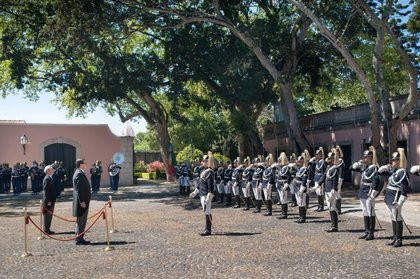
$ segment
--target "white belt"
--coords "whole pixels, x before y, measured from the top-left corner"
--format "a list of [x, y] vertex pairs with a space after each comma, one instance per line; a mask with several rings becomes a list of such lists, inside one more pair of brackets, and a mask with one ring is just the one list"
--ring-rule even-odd
[[387, 189], [399, 192], [401, 189], [397, 187], [389, 186], [387, 186]]

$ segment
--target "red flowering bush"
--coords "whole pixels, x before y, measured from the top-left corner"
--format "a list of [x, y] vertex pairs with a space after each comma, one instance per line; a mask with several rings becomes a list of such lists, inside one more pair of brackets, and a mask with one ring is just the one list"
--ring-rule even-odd
[[153, 162], [148, 165], [147, 172], [151, 173], [152, 172], [157, 172], [155, 171], [159, 170], [159, 172], [164, 172], [165, 168], [163, 163], [159, 161], [155, 161]]

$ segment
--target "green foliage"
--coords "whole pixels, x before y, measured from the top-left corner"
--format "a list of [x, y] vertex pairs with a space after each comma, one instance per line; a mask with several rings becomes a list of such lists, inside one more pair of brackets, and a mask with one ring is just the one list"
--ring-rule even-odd
[[213, 155], [215, 162], [219, 162], [226, 163], [230, 161], [231, 160], [227, 157], [219, 153], [213, 153]]
[[178, 163], [179, 164], [184, 161], [191, 163], [192, 162], [197, 158], [198, 158], [200, 162], [203, 158], [203, 156], [204, 156], [202, 151], [198, 149], [193, 147], [192, 145], [188, 145], [177, 154], [176, 159]]
[[134, 171], [137, 172], [141, 173], [142, 172], [147, 172], [148, 165], [143, 161], [140, 161], [135, 163]]
[[156, 135], [152, 129], [148, 128], [146, 132], [140, 132], [135, 135], [134, 142], [134, 150], [139, 151], [159, 150], [160, 148], [159, 144], [157, 140]]

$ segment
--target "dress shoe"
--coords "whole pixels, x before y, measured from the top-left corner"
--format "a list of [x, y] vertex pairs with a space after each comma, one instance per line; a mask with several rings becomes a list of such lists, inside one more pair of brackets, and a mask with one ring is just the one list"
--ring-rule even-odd
[[76, 242], [76, 245], [90, 245], [90, 241], [87, 241], [83, 239], [79, 240]]
[[53, 231], [49, 230], [45, 232], [47, 233], [46, 234], [50, 235], [54, 235], [56, 233]]

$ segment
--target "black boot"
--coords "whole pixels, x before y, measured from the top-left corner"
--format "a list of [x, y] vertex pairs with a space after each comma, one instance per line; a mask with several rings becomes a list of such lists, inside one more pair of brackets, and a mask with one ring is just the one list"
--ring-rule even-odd
[[259, 213], [261, 212], [261, 208], [262, 200], [256, 200], [255, 203], [256, 208], [255, 209], [253, 212], [254, 213]]
[[330, 211], [331, 223], [332, 221], [331, 228], [326, 232], [337, 232], [338, 230], [338, 215], [336, 211]]
[[391, 242], [387, 243], [387, 245], [392, 246], [393, 246], [396, 241], [397, 237], [397, 223], [396, 221], [392, 221], [392, 225], [393, 235]]
[[375, 216], [370, 216], [369, 219], [369, 233], [365, 239], [365, 240], [370, 241], [368, 240], [373, 240], [374, 238], [374, 234], [376, 221]]
[[306, 204], [305, 208], [308, 209], [309, 207], [309, 202], [310, 198], [308, 192], [305, 199], [306, 199]]
[[321, 212], [324, 211], [324, 196], [321, 195], [320, 198], [320, 210]]
[[224, 204], [224, 206], [230, 206], [231, 204], [232, 198], [231, 194], [225, 194], [226, 200]]
[[318, 206], [316, 210], [318, 212], [322, 211], [321, 210], [321, 201], [322, 203], [321, 199], [322, 201], [322, 196], [318, 195], [317, 196], [318, 202]]
[[281, 204], [282, 210], [282, 212], [280, 216], [276, 218], [281, 219], [287, 219], [288, 209], [288, 204]]
[[342, 199], [337, 199], [336, 202], [337, 213], [340, 214], [342, 214], [341, 209]]
[[364, 235], [360, 236], [359, 239], [364, 239], [368, 236], [369, 232], [369, 216], [364, 216], [364, 225], [365, 231]]
[[234, 206], [232, 207], [235, 208], [240, 208], [240, 196], [238, 195], [236, 195], [235, 198], [236, 201]]
[[291, 207], [296, 207], [297, 205], [296, 195], [295, 197], [294, 193], [291, 197], [292, 202], [291, 203]]
[[186, 189], [186, 195], [189, 195], [190, 193], [190, 186], [187, 186]]
[[246, 206], [243, 210], [245, 211], [250, 210], [250, 204], [251, 202], [250, 197], [245, 197], [245, 206]]
[[223, 203], [224, 198], [224, 194], [222, 193], [220, 193], [219, 196], [219, 198], [217, 202], [215, 203], [219, 204]]
[[183, 192], [183, 186], [179, 185], [179, 193], [182, 194]]
[[394, 244], [393, 243], [393, 247], [399, 247], [403, 246], [402, 242], [403, 230], [403, 221], [397, 221], [396, 224], [396, 240]]
[[267, 200], [267, 212], [263, 215], [266, 216], [272, 216], [272, 202], [271, 200]]
[[206, 226], [205, 230], [201, 233], [199, 234], [202, 236], [206, 236], [211, 235], [211, 221], [212, 215], [205, 215], [206, 219]]
[[306, 219], [306, 208], [304, 207], [299, 207], [299, 218], [297, 222], [298, 223], [305, 223]]

